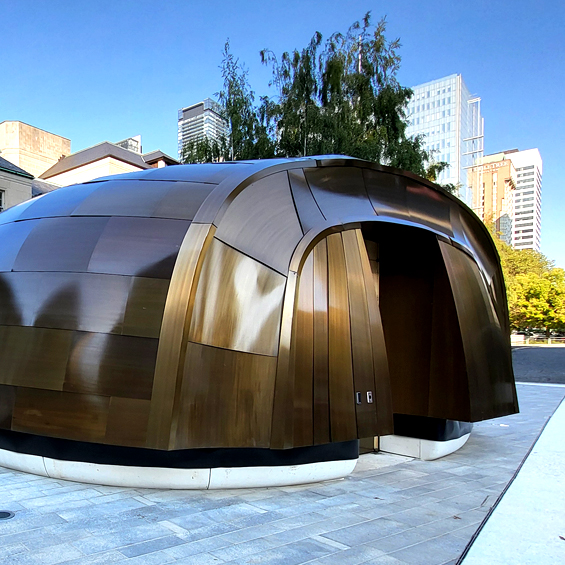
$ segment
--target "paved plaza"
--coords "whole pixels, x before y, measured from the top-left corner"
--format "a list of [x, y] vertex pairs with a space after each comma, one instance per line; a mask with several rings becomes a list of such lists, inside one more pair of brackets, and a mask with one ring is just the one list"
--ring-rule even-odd
[[[374, 453], [362, 456], [354, 474], [342, 480], [304, 486], [224, 491], [185, 491], [130, 489], [79, 484], [0, 469], [0, 510], [14, 510], [15, 518], [0, 522], [0, 562], [9, 564], [118, 563], [133, 565], [233, 563], [238, 564], [285, 564], [310, 563], [416, 565], [455, 564], [515, 472], [545, 424], [565, 395], [565, 387], [533, 384], [517, 384], [521, 414], [476, 424], [467, 444], [459, 452], [431, 463]], [[557, 364], [548, 373], [563, 374], [563, 364]], [[523, 358], [516, 364], [518, 380], [520, 367], [529, 365]]]

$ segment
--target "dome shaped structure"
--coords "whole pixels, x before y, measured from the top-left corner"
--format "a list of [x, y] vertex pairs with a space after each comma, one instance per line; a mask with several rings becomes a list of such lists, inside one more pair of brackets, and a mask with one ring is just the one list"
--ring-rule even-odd
[[[59, 476], [75, 478], [69, 462], [127, 467], [205, 469], [297, 465], [356, 459], [356, 439], [392, 433], [393, 414], [459, 420], [470, 422], [514, 413], [517, 405], [511, 361], [505, 290], [497, 252], [484, 225], [464, 204], [435, 185], [406, 172], [344, 157], [311, 158], [178, 166], [104, 178], [52, 192], [0, 213], [0, 444], [6, 466], [17, 456], [69, 463]], [[213, 487], [210, 472], [201, 481]], [[342, 473], [328, 470], [324, 478]]]

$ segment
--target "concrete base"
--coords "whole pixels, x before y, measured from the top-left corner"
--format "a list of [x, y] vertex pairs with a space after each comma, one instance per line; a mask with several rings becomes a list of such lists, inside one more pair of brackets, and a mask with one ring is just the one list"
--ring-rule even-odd
[[311, 483], [341, 478], [351, 473], [355, 467], [357, 460], [353, 459], [284, 466], [188, 469], [149, 467], [134, 467], [59, 460], [41, 456], [24, 454], [0, 449], [0, 466], [16, 470], [57, 479], [111, 486], [121, 486], [137, 488], [182, 489], [214, 489], [272, 487]]
[[381, 450], [390, 453], [427, 460], [433, 460], [443, 457], [460, 449], [466, 442], [470, 436], [470, 433], [455, 439], [444, 441], [434, 441], [395, 435], [381, 436], [379, 445]]

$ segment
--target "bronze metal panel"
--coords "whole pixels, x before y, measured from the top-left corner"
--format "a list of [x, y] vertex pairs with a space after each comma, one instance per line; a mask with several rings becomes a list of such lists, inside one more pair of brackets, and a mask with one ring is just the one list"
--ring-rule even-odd
[[149, 218], [133, 218], [115, 217], [109, 219], [108, 224], [93, 252], [88, 267], [89, 272], [116, 274], [169, 279], [171, 275], [181, 243], [189, 226], [188, 222], [177, 220], [169, 220]]
[[446, 196], [435, 190], [423, 184], [408, 180], [406, 188], [407, 201], [411, 219], [416, 223], [430, 227], [443, 233], [449, 236], [453, 236], [450, 218], [450, 202]]
[[194, 295], [206, 251], [213, 237], [215, 229], [212, 225], [191, 224], [182, 243], [172, 276], [161, 327], [151, 402], [147, 447], [162, 449], [173, 449], [178, 419], [178, 399], [184, 363], [183, 344], [186, 349], [185, 323], [190, 323], [191, 309], [194, 302]]
[[59, 188], [43, 196], [33, 199], [32, 204], [21, 214], [19, 219], [41, 218], [52, 217], [61, 217], [70, 216], [77, 206], [78, 206], [92, 193], [98, 189], [102, 183], [87, 184], [75, 185]]
[[18, 388], [14, 409], [12, 429], [16, 431], [24, 432], [53, 437], [85, 441], [103, 442], [105, 434], [109, 401], [107, 397], [77, 394], [57, 391]]
[[277, 358], [233, 351], [189, 343], [186, 357], [180, 402], [180, 414], [177, 432], [177, 448], [186, 447], [269, 447], [270, 441], [274, 386]]
[[366, 169], [363, 169], [363, 174], [368, 195], [373, 207], [378, 215], [406, 220], [410, 220], [410, 215], [407, 202], [406, 185], [406, 179], [399, 175]]
[[170, 281], [161, 279], [155, 279], [136, 277], [132, 279], [132, 286], [127, 299], [127, 303], [125, 311], [122, 333], [126, 335], [158, 338], [160, 333], [161, 325]]
[[16, 387], [0, 385], [0, 429], [4, 429], [11, 430], [13, 409], [15, 403]]
[[[373, 363], [378, 431], [379, 435], [393, 434], [393, 418], [391, 388], [387, 354], [379, 303], [378, 250], [377, 243], [364, 240], [361, 231], [356, 230], [364, 279], [369, 320]], [[363, 252], [363, 243], [365, 242], [368, 253]], [[375, 260], [370, 260], [371, 256]]]
[[292, 199], [287, 172], [282, 172], [264, 178], [250, 185], [237, 195], [225, 212], [218, 226], [216, 237], [231, 246], [285, 275], [287, 274], [291, 255], [303, 235]]
[[[374, 436], [378, 434], [377, 423], [377, 404], [379, 400], [376, 396], [371, 336], [371, 332], [365, 283], [361, 259], [361, 252], [360, 245], [363, 245], [363, 253], [365, 253], [363, 240], [358, 238], [357, 230], [342, 231], [342, 237], [345, 256], [349, 305], [351, 339], [353, 366], [353, 377], [355, 392], [361, 392], [361, 404], [355, 404], [357, 427], [357, 438]], [[373, 402], [369, 404], [367, 396], [368, 391], [371, 395]]]
[[104, 443], [135, 447], [145, 447], [150, 406], [150, 401], [147, 400], [114, 397], [110, 398], [108, 416]]
[[6, 284], [6, 290], [1, 294], [5, 297], [10, 296], [10, 300], [0, 301], [0, 325], [17, 325], [108, 333], [121, 333], [125, 307], [130, 290], [132, 278], [122, 276], [81, 273], [27, 272], [4, 273], [0, 282], [0, 287]]
[[328, 346], [328, 267], [327, 244], [325, 238], [313, 249], [314, 265], [314, 366], [313, 407], [314, 429], [314, 444], [321, 444], [330, 442], [329, 395], [329, 369]]
[[357, 216], [370, 218], [376, 214], [369, 200], [364, 181], [362, 169], [354, 167], [318, 167], [304, 169], [305, 175], [311, 190], [325, 218], [343, 218]]
[[24, 242], [14, 264], [13, 271], [59, 271], [82, 272], [86, 271], [93, 251], [109, 219], [107, 218], [60, 217], [62, 218], [48, 218], [40, 220]]
[[78, 216], [126, 216], [151, 217], [171, 188], [171, 183], [155, 181], [150, 182], [141, 180], [136, 181], [115, 179], [94, 183], [96, 190], [89, 194], [75, 209], [71, 215]]
[[442, 255], [438, 253], [433, 255], [435, 265], [432, 313], [430, 369], [429, 416], [434, 417], [466, 421], [470, 420], [470, 409], [468, 379], [460, 328], [456, 309], [451, 288]]
[[11, 385], [56, 390], [62, 390], [68, 356], [71, 348], [72, 332], [60, 330], [13, 326], [0, 327], [0, 383]]
[[190, 328], [189, 341], [235, 350], [274, 356], [277, 355], [282, 304], [286, 278], [275, 271], [266, 267], [214, 238], [206, 255], [196, 293]]
[[336, 442], [349, 440], [357, 438], [354, 392], [348, 292], [346, 266], [342, 238], [341, 234], [332, 234], [327, 237], [328, 262], [329, 329], [328, 333], [329, 345], [329, 396], [331, 441]]
[[188, 183], [178, 182], [170, 183], [171, 188], [163, 198], [159, 205], [153, 213], [151, 217], [192, 220], [203, 202], [215, 187], [213, 184], [197, 183], [192, 182]]
[[311, 192], [302, 169], [288, 170], [288, 175], [294, 202], [303, 233], [307, 233], [311, 229], [320, 225], [326, 220], [323, 215]]
[[37, 225], [37, 221], [26, 221], [24, 222], [17, 222], [4, 224], [0, 225], [0, 240], [2, 243], [0, 246], [0, 272], [8, 272], [12, 270], [17, 256], [21, 248], [32, 229]]
[[292, 334], [295, 308], [296, 304], [298, 277], [296, 272], [290, 271], [288, 275], [284, 299], [281, 322], [280, 338], [276, 368], [276, 377], [273, 403], [270, 445], [271, 449], [278, 449], [289, 448], [293, 446], [293, 429], [294, 419], [288, 416], [293, 413], [294, 397], [294, 371], [295, 363], [294, 358], [295, 350], [292, 346]]
[[313, 285], [314, 273], [313, 254], [311, 253], [305, 263], [300, 276], [294, 324], [292, 346], [295, 350], [294, 357], [294, 424], [293, 428], [294, 434], [293, 443], [294, 447], [313, 445], [313, 350], [314, 328], [313, 324], [314, 308], [314, 292]]
[[495, 318], [489, 305], [488, 293], [477, 266], [471, 258], [451, 245], [439, 242], [452, 289], [460, 327], [468, 374], [471, 421], [487, 419], [516, 412], [518, 406], [513, 376], [508, 335]]
[[141, 399], [150, 399], [151, 395], [158, 343], [157, 339], [94, 333], [76, 332], [68, 362], [63, 391]]

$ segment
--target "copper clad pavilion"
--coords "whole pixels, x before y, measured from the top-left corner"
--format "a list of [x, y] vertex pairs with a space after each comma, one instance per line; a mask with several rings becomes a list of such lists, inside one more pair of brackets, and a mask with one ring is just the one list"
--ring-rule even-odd
[[485, 227], [469, 208], [434, 184], [407, 172], [349, 158], [324, 157], [178, 166], [126, 174], [63, 188], [0, 213], [0, 464], [28, 469], [43, 459], [64, 478], [81, 478], [80, 464], [122, 469], [161, 469], [166, 477], [160, 484], [189, 487], [193, 482], [166, 478], [170, 469], [204, 471], [203, 488], [212, 488], [210, 469], [277, 467], [356, 460], [357, 439], [393, 433], [393, 414], [474, 422], [517, 412], [517, 402], [512, 369], [505, 289], [497, 252]]

